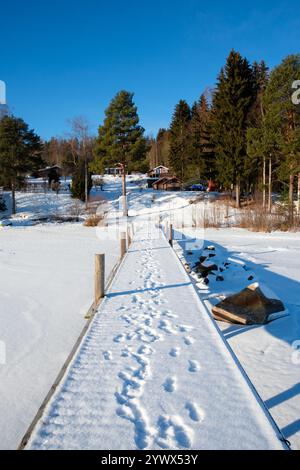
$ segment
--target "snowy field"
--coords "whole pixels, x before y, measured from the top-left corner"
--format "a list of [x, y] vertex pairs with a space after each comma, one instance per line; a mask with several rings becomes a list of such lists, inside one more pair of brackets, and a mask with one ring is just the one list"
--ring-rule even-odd
[[[195, 243], [188, 243], [188, 249], [184, 251], [186, 243], [179, 241], [178, 254], [191, 264], [199, 258], [201, 247], [212, 245], [216, 248], [216, 257], [212, 258], [212, 262], [223, 267], [224, 271], [220, 274], [225, 281], [216, 281], [216, 276], [210, 276], [210, 282], [208, 286], [198, 281], [199, 293], [202, 299], [208, 299], [212, 305], [223, 297], [239, 291], [254, 282], [258, 282], [264, 288], [269, 289], [283, 302], [289, 314], [264, 326], [241, 326], [218, 322], [222, 331], [281, 430], [294, 449], [300, 449], [300, 356], [299, 352], [300, 342], [300, 233], [274, 233], [270, 234], [254, 233], [239, 229], [208, 229], [200, 232], [200, 236]], [[224, 262], [231, 263], [224, 269]]]
[[[106, 252], [107, 274], [118, 258], [119, 242], [107, 231], [84, 227], [80, 224], [36, 224], [36, 215], [68, 214], [75, 202], [66, 194], [20, 194], [17, 199], [18, 213], [12, 220], [13, 226], [0, 228], [0, 267], [1, 271], [0, 308], [1, 315], [0, 344], [6, 346], [6, 363], [0, 365], [0, 417], [1, 423], [0, 448], [15, 448], [20, 440], [53, 382], [84, 324], [84, 316], [91, 303], [93, 292], [93, 257], [95, 253]], [[129, 178], [128, 183], [130, 217], [144, 225], [149, 217], [156, 223], [160, 220], [163, 225], [167, 221], [173, 224], [177, 232], [197, 238], [185, 251], [186, 244], [179, 240], [177, 250], [180, 257], [192, 264], [201, 253], [201, 248], [206, 244], [214, 244], [219, 263], [232, 258], [230, 268], [223, 273], [224, 282], [211, 281], [208, 287], [198, 285], [201, 297], [213, 303], [223, 296], [239, 290], [252, 282], [258, 281], [269, 288], [284, 302], [289, 314], [265, 326], [247, 327], [219, 323], [220, 328], [279, 426], [294, 448], [300, 449], [300, 362], [296, 349], [300, 336], [300, 302], [299, 297], [300, 275], [300, 235], [289, 233], [257, 234], [238, 229], [191, 229], [195, 219], [203, 215], [204, 207], [209, 211], [215, 204], [206, 204], [207, 197], [196, 206], [189, 203], [197, 194], [157, 192], [145, 188], [145, 179]], [[119, 198], [121, 191], [121, 178], [108, 177], [101, 196], [111, 203], [110, 224], [120, 215]], [[92, 197], [99, 197], [99, 191], [92, 190]], [[243, 269], [242, 263], [247, 265], [248, 272]], [[188, 253], [192, 246], [192, 256]]]
[[[1, 277], [0, 300], [0, 311], [1, 315], [0, 332], [1, 350], [6, 349], [6, 359], [2, 358], [0, 365], [0, 449], [15, 449], [49, 390], [60, 369], [71, 350], [85, 322], [84, 317], [93, 300], [93, 291], [94, 253], [106, 252], [107, 275], [117, 260], [119, 247], [117, 240], [100, 240], [96, 235], [95, 229], [85, 227], [80, 224], [42, 224], [34, 226], [26, 226], [35, 207], [44, 213], [41, 206], [37, 205], [38, 195], [33, 198], [27, 196], [28, 206], [24, 194], [19, 194], [17, 201], [20, 213], [25, 214], [25, 219], [16, 215], [17, 227], [0, 227], [0, 269]], [[70, 197], [64, 195], [59, 199], [53, 195], [61, 208], [65, 205], [64, 199], [71, 205]], [[39, 198], [45, 201], [45, 195]]]
[[62, 193], [57, 195], [55, 192], [42, 192], [19, 192], [16, 194], [17, 214], [9, 218], [4, 216], [9, 214], [11, 210], [11, 201], [10, 194], [5, 194], [6, 198], [7, 211], [2, 216], [2, 225], [12, 224], [15, 227], [20, 227], [31, 226], [48, 217], [55, 217], [70, 216], [81, 213], [83, 208], [83, 203], [76, 201], [70, 197], [69, 193]]

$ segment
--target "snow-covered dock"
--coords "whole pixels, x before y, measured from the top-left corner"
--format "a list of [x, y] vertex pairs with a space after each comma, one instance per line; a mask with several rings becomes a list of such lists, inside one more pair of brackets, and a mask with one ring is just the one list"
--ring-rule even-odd
[[142, 230], [138, 232], [115, 278], [62, 382], [46, 408], [27, 445], [27, 449], [248, 449], [284, 449], [280, 434], [256, 393], [246, 379], [207, 312], [177, 257], [163, 236], [156, 237], [157, 231]]

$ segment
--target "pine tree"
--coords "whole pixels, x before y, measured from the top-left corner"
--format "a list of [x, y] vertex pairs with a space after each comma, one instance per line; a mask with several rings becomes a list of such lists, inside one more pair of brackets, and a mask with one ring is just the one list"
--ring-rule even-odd
[[203, 127], [203, 110], [205, 114], [205, 109], [201, 108], [201, 104], [200, 101], [194, 103], [191, 109], [190, 135], [190, 153], [191, 165], [194, 169], [194, 173], [199, 179], [204, 177], [204, 175], [206, 168], [205, 162], [202, 156], [201, 146], [201, 142]]
[[191, 111], [189, 106], [184, 100], [180, 100], [178, 104], [176, 105], [170, 128], [170, 143], [169, 162], [174, 172], [181, 178], [182, 182], [188, 177], [188, 166], [191, 161], [190, 138]]
[[[247, 145], [249, 160], [249, 175], [253, 181], [256, 181], [260, 171], [262, 170], [262, 181], [263, 203], [263, 208], [266, 208], [266, 165], [267, 159], [271, 159], [275, 155], [276, 145], [274, 138], [274, 134], [277, 130], [272, 127], [269, 114], [266, 117], [266, 105], [264, 102], [265, 93], [269, 78], [269, 70], [264, 61], [259, 62], [261, 63], [254, 62], [253, 67], [254, 81], [255, 79], [256, 98], [251, 108], [248, 119], [247, 140]], [[269, 174], [269, 206], [271, 206], [271, 188], [272, 174]], [[270, 164], [269, 169], [273, 166]]]
[[1, 182], [4, 186], [8, 186], [11, 190], [12, 194], [12, 213], [14, 214], [16, 211], [15, 190], [23, 181], [25, 175], [32, 172], [40, 167], [43, 163], [41, 158], [42, 144], [39, 136], [34, 133], [22, 119], [11, 116], [5, 116], [0, 121], [0, 166]]
[[216, 160], [219, 180], [225, 187], [229, 187], [233, 184], [236, 188], [236, 197], [237, 207], [240, 203], [240, 194], [241, 186], [244, 182], [247, 176], [247, 151], [246, 139], [247, 119], [256, 94], [255, 85], [252, 69], [246, 59], [241, 57], [239, 53], [232, 50], [229, 55], [225, 68], [221, 70], [213, 100], [213, 138], [216, 155]]
[[190, 136], [191, 144], [191, 150], [192, 166], [199, 179], [200, 178], [211, 179], [214, 177], [214, 154], [213, 145], [211, 137], [211, 115], [207, 100], [204, 94], [202, 94], [198, 102], [194, 103], [191, 112], [191, 122], [190, 126], [191, 138]]
[[170, 141], [170, 134], [168, 130], [166, 129], [159, 129], [157, 136], [157, 144], [158, 160], [159, 164], [166, 166], [170, 165], [169, 164], [168, 157], [169, 159]]
[[147, 156], [149, 164], [151, 169], [159, 165], [169, 166], [169, 160], [168, 162], [169, 156], [170, 142], [170, 134], [168, 130], [160, 128], [155, 139], [153, 138], [149, 140], [149, 150]]
[[270, 79], [267, 86], [265, 96], [265, 103], [268, 110], [272, 125], [277, 131], [276, 145], [278, 145], [281, 156], [278, 174], [280, 179], [289, 184], [289, 201], [292, 210], [295, 176], [300, 173], [300, 112], [299, 107], [292, 102], [292, 84], [300, 75], [300, 54], [287, 56], [281, 64], [274, 69], [270, 75]]
[[[80, 199], [84, 202], [86, 198], [86, 189], [85, 184], [86, 172], [85, 161], [81, 159], [73, 170], [72, 178], [71, 193], [72, 197]], [[88, 171], [87, 178], [87, 190], [89, 195], [92, 186], [92, 182], [91, 173], [92, 172]]]
[[125, 91], [120, 91], [112, 100], [105, 112], [105, 117], [103, 125], [99, 127], [98, 136], [94, 150], [94, 160], [90, 167], [92, 171], [102, 173], [105, 167], [121, 163], [125, 165], [130, 172], [133, 169], [139, 169], [140, 164], [144, 165], [147, 151], [148, 149], [146, 140], [143, 136], [144, 130], [139, 124], [139, 118], [136, 107], [133, 101], [133, 93]]

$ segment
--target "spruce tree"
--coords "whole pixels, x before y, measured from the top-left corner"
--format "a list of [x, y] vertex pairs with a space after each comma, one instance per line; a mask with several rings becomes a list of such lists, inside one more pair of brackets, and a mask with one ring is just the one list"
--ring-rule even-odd
[[42, 144], [39, 136], [34, 133], [22, 119], [11, 116], [5, 116], [0, 121], [0, 174], [1, 184], [10, 188], [12, 193], [12, 213], [16, 213], [15, 189], [22, 184], [25, 175], [41, 167], [43, 163], [41, 156], [42, 148]]
[[205, 111], [201, 106], [200, 102], [195, 102], [191, 109], [190, 137], [190, 151], [191, 165], [194, 169], [194, 173], [199, 179], [204, 177], [204, 175], [206, 168], [205, 162], [202, 157], [201, 146], [201, 142], [203, 126], [203, 116], [202, 112]]
[[99, 127], [98, 136], [94, 150], [94, 160], [90, 167], [92, 171], [102, 173], [106, 166], [113, 166], [119, 163], [124, 164], [130, 172], [133, 169], [139, 170], [139, 164], [145, 165], [146, 154], [148, 149], [146, 140], [143, 136], [144, 130], [139, 124], [139, 118], [136, 107], [133, 101], [133, 93], [125, 91], [120, 91], [112, 100], [105, 112], [105, 117], [103, 125]]
[[155, 139], [153, 138], [149, 140], [149, 150], [147, 155], [149, 164], [151, 169], [159, 165], [169, 166], [169, 157], [170, 141], [169, 143], [170, 138], [169, 131], [165, 129], [160, 128]]
[[300, 109], [292, 101], [292, 84], [300, 75], [300, 54], [287, 56], [281, 64], [274, 69], [270, 75], [270, 79], [267, 86], [265, 96], [265, 105], [268, 109], [269, 119], [272, 125], [277, 131], [276, 143], [279, 148], [280, 158], [278, 175], [280, 179], [289, 185], [289, 200], [292, 209], [295, 176], [300, 173]]
[[[86, 197], [86, 191], [85, 182], [86, 174], [85, 160], [79, 160], [78, 164], [74, 167], [72, 176], [71, 193], [72, 197], [80, 199], [84, 202]], [[92, 186], [92, 182], [91, 173], [92, 172], [88, 171], [87, 178], [87, 190], [89, 195]]]
[[194, 103], [191, 112], [191, 121], [190, 130], [192, 166], [195, 174], [197, 174], [198, 178], [206, 179], [210, 179], [214, 178], [214, 152], [211, 134], [211, 114], [206, 97], [202, 94], [198, 102]]
[[[269, 70], [264, 61], [259, 62], [261, 63], [254, 62], [253, 67], [253, 72], [255, 83], [256, 97], [250, 111], [248, 119], [247, 140], [247, 145], [249, 160], [248, 159], [249, 169], [248, 173], [253, 182], [256, 182], [260, 172], [262, 172], [263, 208], [266, 208], [266, 162], [274, 153], [275, 149], [274, 132], [277, 130], [272, 128], [269, 116], [266, 116], [266, 106], [264, 102], [264, 98], [269, 76]], [[272, 175], [269, 175], [269, 194], [271, 190], [270, 183]]]
[[215, 148], [217, 169], [219, 182], [227, 188], [234, 184], [236, 188], [236, 197], [237, 207], [240, 203], [240, 194], [241, 186], [244, 182], [247, 176], [247, 151], [246, 138], [247, 120], [249, 112], [256, 95], [255, 82], [252, 70], [247, 60], [238, 53], [232, 50], [229, 55], [224, 69], [221, 70], [213, 100], [213, 139]]
[[170, 142], [169, 161], [172, 168], [176, 175], [181, 178], [182, 183], [188, 176], [188, 166], [191, 161], [190, 136], [191, 110], [186, 101], [180, 100], [178, 104], [176, 105], [170, 128]]

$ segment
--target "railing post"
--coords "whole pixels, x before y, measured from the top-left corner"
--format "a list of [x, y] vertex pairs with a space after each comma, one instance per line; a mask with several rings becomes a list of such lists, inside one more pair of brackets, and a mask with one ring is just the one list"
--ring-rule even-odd
[[132, 242], [131, 227], [132, 226], [128, 226], [127, 231], [127, 244], [128, 248], [129, 248]]
[[125, 232], [121, 232], [120, 245], [120, 258], [122, 259], [124, 256], [126, 252], [126, 234]]
[[105, 295], [105, 255], [103, 254], [96, 254], [95, 257], [95, 283], [94, 290], [95, 290], [94, 294], [95, 298], [94, 298], [96, 306], [99, 303], [100, 299], [104, 297]]
[[169, 242], [170, 246], [173, 246], [173, 226], [174, 225], [170, 224], [169, 233]]

